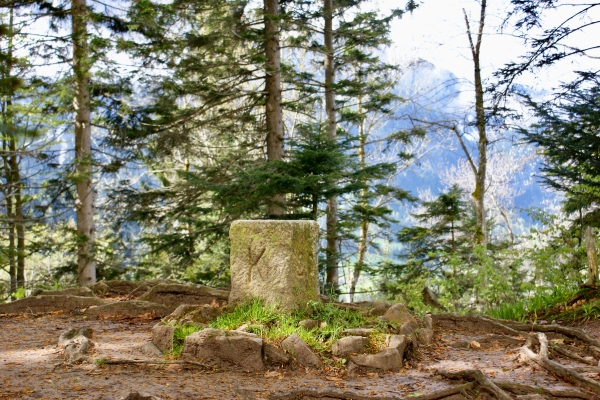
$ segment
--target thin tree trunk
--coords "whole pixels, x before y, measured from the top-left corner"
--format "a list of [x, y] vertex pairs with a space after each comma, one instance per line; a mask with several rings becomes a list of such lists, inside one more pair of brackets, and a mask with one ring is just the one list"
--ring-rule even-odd
[[91, 141], [91, 118], [89, 84], [89, 71], [91, 67], [91, 60], [89, 55], [87, 39], [87, 13], [86, 0], [72, 0], [71, 14], [72, 18], [73, 56], [74, 87], [75, 131], [75, 160], [76, 174], [75, 178], [77, 197], [76, 201], [78, 254], [78, 282], [81, 286], [94, 284], [96, 280], [96, 265], [94, 257], [95, 230], [94, 223], [94, 198]]
[[585, 238], [587, 254], [588, 266], [588, 285], [595, 285], [598, 279], [598, 265], [597, 254], [594, 237], [593, 238], [592, 227], [588, 226], [585, 233]]
[[[14, 294], [21, 285], [19, 284], [18, 261], [17, 262], [18, 255], [15, 231], [16, 231], [14, 203], [14, 198], [16, 186], [14, 170], [16, 157], [15, 131], [12, 136], [8, 135], [3, 141], [3, 150], [7, 155], [3, 156], [4, 166], [4, 176], [6, 183], [5, 195], [6, 203], [6, 215], [8, 223], [9, 249], [8, 253], [9, 261], [10, 289], [11, 296], [14, 300]], [[14, 24], [14, 16], [12, 8], [9, 15], [9, 34], [7, 50], [7, 56], [5, 73], [3, 77], [6, 79], [10, 78], [12, 73], [13, 55], [12, 51], [13, 47], [13, 36], [12, 32]], [[10, 88], [2, 105], [2, 112], [3, 124], [6, 126], [12, 126], [12, 102], [13, 94]]]
[[[360, 221], [359, 245], [358, 248], [357, 261], [354, 269], [349, 291], [350, 301], [353, 302], [356, 288], [363, 267], [368, 246], [368, 237], [369, 223], [365, 218]], [[358, 127], [359, 131], [358, 139], [359, 143], [357, 152], [358, 152], [360, 167], [362, 170], [366, 165], [366, 137], [364, 127], [364, 123], [362, 119]], [[365, 204], [366, 201], [367, 189], [361, 189], [361, 203]], [[362, 115], [362, 99], [360, 95], [358, 97], [358, 113]]]
[[484, 104], [484, 92], [481, 75], [480, 56], [480, 52], [484, 26], [486, 9], [486, 0], [482, 0], [479, 24], [476, 44], [473, 40], [468, 19], [465, 11], [463, 10], [474, 66], [475, 101], [476, 125], [478, 132], [478, 164], [475, 179], [475, 190], [472, 194], [475, 204], [478, 229], [477, 232], [477, 242], [484, 246], [487, 244], [487, 233], [485, 215], [485, 206], [484, 201], [486, 186], [487, 152], [488, 141], [486, 131], [486, 126]]
[[[266, 110], [267, 148], [267, 157], [268, 161], [283, 160], [284, 156], [284, 141], [282, 115], [281, 79], [280, 62], [279, 27], [279, 13], [278, 0], [264, 0], [264, 24], [266, 68], [266, 80], [265, 84], [266, 96]], [[285, 195], [277, 195], [272, 199], [273, 203], [269, 208], [269, 214], [276, 216], [284, 215], [286, 213], [285, 206]]]
[[[25, 287], [25, 235], [23, 209], [22, 198], [22, 184], [20, 174], [18, 156], [16, 146], [16, 138], [11, 136], [10, 143], [10, 149], [11, 153], [10, 160], [12, 178], [11, 176], [12, 194], [14, 197], [14, 229], [16, 232], [16, 283], [18, 288]], [[14, 245], [14, 231], [13, 232], [13, 247]]]
[[[324, 0], [324, 17], [325, 21], [324, 26], [325, 60], [324, 59], [325, 75], [325, 103], [327, 127], [327, 138], [330, 140], [336, 140], [336, 136], [337, 126], [336, 122], [335, 99], [334, 85], [335, 81], [333, 38], [333, 0]], [[326, 220], [327, 236], [327, 276], [326, 281], [333, 290], [337, 290], [339, 282], [338, 259], [338, 252], [339, 242], [337, 229], [338, 221], [338, 204], [336, 196], [327, 200], [327, 216]]]

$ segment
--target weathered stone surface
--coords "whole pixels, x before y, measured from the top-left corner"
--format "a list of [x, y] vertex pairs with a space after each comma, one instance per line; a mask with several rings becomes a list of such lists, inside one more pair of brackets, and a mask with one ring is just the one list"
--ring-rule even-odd
[[206, 304], [204, 305], [193, 305], [183, 304], [178, 307], [165, 319], [169, 322], [179, 322], [183, 324], [187, 323], [199, 325], [207, 324], [208, 323], [223, 313], [223, 308]]
[[350, 360], [359, 366], [384, 370], [394, 370], [402, 368], [402, 357], [396, 349], [387, 348], [376, 354], [364, 354], [352, 356]]
[[310, 319], [306, 319], [299, 322], [299, 326], [303, 327], [305, 330], [310, 331], [318, 327], [319, 327], [320, 322], [318, 320]]
[[238, 303], [251, 298], [260, 298], [268, 305], [276, 305], [281, 310], [290, 311], [303, 306], [309, 301], [319, 300], [318, 289], [317, 244], [319, 232], [318, 224], [314, 221], [258, 221], [234, 221], [230, 227], [231, 250], [231, 286], [230, 303]]
[[338, 356], [342, 356], [347, 355], [353, 353], [357, 353], [363, 350], [366, 345], [368, 344], [369, 340], [368, 338], [361, 336], [349, 336], [340, 339], [332, 345], [332, 351], [333, 355]]
[[322, 368], [322, 363], [318, 356], [312, 352], [312, 351], [304, 341], [296, 334], [292, 334], [284, 340], [281, 344], [281, 348], [290, 353], [295, 360], [299, 363], [306, 366], [313, 368]]
[[89, 327], [84, 327], [80, 328], [73, 328], [64, 332], [59, 336], [58, 345], [62, 348], [63, 356], [69, 363], [89, 361], [90, 359], [86, 354], [89, 349], [93, 347], [93, 343], [88, 339], [92, 336], [92, 329]]
[[191, 312], [196, 310], [198, 307], [198, 305], [182, 304], [181, 304], [169, 315], [165, 318], [167, 320], [165, 321], [174, 322], [179, 321]]
[[408, 323], [414, 327], [415, 330], [419, 325], [415, 319], [406, 308], [404, 305], [399, 303], [391, 306], [381, 318], [397, 326], [401, 326], [406, 323]]
[[291, 360], [290, 355], [286, 353], [274, 346], [270, 344], [264, 344], [264, 362], [268, 365], [272, 366], [276, 366], [287, 365]]
[[403, 356], [405, 351], [408, 344], [408, 340], [405, 335], [391, 335], [387, 344], [388, 348], [396, 349], [401, 356]]
[[414, 336], [415, 330], [419, 327], [415, 324], [409, 322], [405, 322], [407, 323], [402, 324], [398, 330], [398, 333], [402, 335], [410, 336]]
[[147, 315], [153, 315], [157, 317], [164, 317], [168, 315], [173, 311], [173, 307], [170, 307], [160, 304], [137, 300], [132, 300], [130, 301], [124, 301], [110, 302], [106, 304], [95, 307], [88, 308], [84, 313], [86, 315], [97, 315], [123, 317], [131, 317]]
[[417, 332], [416, 336], [419, 344], [426, 346], [430, 345], [432, 343], [433, 335], [433, 330], [426, 328], [422, 328], [417, 331]]
[[381, 316], [385, 314], [390, 307], [389, 305], [383, 302], [374, 302], [371, 307], [368, 313], [368, 315], [375, 316]]
[[429, 287], [425, 287], [422, 292], [423, 298], [424, 303], [429, 306], [440, 310], [445, 310], [445, 309], [441, 304], [433, 292]]
[[0, 304], [0, 314], [41, 313], [61, 310], [67, 312], [78, 310], [93, 306], [98, 306], [109, 303], [105, 300], [93, 297], [68, 296], [44, 296], [28, 297], [8, 303]]
[[133, 349], [147, 356], [156, 358], [161, 357], [163, 356], [163, 352], [154, 344], [150, 342], [148, 342], [134, 347]]
[[229, 292], [224, 290], [214, 289], [201, 285], [188, 285], [173, 283], [167, 284], [161, 283], [154, 286], [139, 298], [139, 300], [153, 302], [166, 305], [174, 308], [183, 304], [196, 305], [206, 305], [213, 304], [221, 306], [227, 303], [229, 296]]
[[345, 335], [355, 336], [359, 336], [368, 337], [372, 334], [377, 331], [376, 329], [366, 328], [354, 328], [350, 329], [347, 329], [341, 332]]
[[95, 297], [95, 296], [91, 289], [87, 287], [77, 287], [75, 288], [70, 288], [58, 290], [49, 290], [37, 289], [33, 291], [30, 297], [41, 296], [63, 296], [67, 295], [83, 297]]
[[153, 327], [152, 332], [152, 337], [151, 342], [162, 352], [170, 351], [173, 346], [173, 340], [175, 328], [169, 325], [164, 325], [159, 323]]
[[239, 367], [247, 371], [261, 371], [265, 368], [262, 356], [263, 346], [263, 339], [238, 334], [210, 328], [206, 328], [187, 337], [186, 338], [182, 356], [185, 359], [195, 359], [207, 364], [224, 368], [231, 367]]
[[428, 313], [423, 318], [423, 323], [425, 327], [426, 328], [432, 330], [433, 330], [433, 320], [432, 315]]

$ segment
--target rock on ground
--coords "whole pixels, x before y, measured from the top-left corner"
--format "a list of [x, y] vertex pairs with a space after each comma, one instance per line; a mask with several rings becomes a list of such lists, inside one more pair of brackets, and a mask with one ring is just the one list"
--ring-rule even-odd
[[306, 319], [299, 322], [299, 326], [303, 327], [304, 329], [308, 331], [312, 331], [314, 329], [319, 327], [320, 323], [318, 320], [310, 319]]
[[106, 316], [129, 317], [152, 315], [156, 317], [164, 317], [168, 315], [173, 311], [173, 307], [170, 307], [160, 304], [137, 300], [110, 302], [106, 304], [88, 308], [84, 313], [86, 315], [101, 315]]
[[225, 305], [229, 298], [229, 292], [224, 290], [215, 289], [201, 285], [188, 285], [173, 283], [168, 284], [158, 284], [153, 287], [138, 299], [140, 300], [158, 303], [175, 308], [183, 304], [196, 305], [214, 304], [220, 306]]
[[62, 333], [59, 337], [58, 344], [61, 349], [62, 347], [63, 356], [69, 363], [89, 361], [89, 357], [85, 355], [89, 349], [93, 347], [93, 343], [88, 339], [92, 336], [92, 329], [89, 327], [83, 327], [81, 328], [73, 328]]
[[391, 370], [396, 370], [402, 368], [402, 357], [396, 349], [389, 348], [383, 350], [376, 354], [364, 354], [353, 356], [351, 357], [351, 361], [360, 366], [363, 367], [378, 369], [386, 371]]
[[388, 348], [396, 349], [401, 356], [403, 356], [405, 351], [408, 344], [408, 340], [405, 335], [393, 335], [389, 337]]
[[152, 332], [152, 337], [151, 341], [159, 350], [163, 352], [172, 350], [173, 346], [173, 341], [175, 328], [172, 326], [159, 323], [153, 327]]
[[263, 352], [264, 352], [264, 361], [267, 365], [272, 366], [277, 366], [286, 365], [290, 363], [291, 357], [287, 354], [281, 350], [274, 346], [270, 344], [265, 344]]
[[384, 315], [380, 318], [398, 327], [399, 327], [406, 323], [410, 325], [414, 329], [418, 328], [418, 324], [414, 317], [409, 312], [404, 305], [399, 303], [392, 306], [386, 311]]
[[206, 364], [222, 368], [235, 367], [239, 367], [246, 371], [261, 371], [265, 369], [262, 353], [263, 351], [263, 340], [259, 338], [235, 333], [235, 334], [216, 329], [207, 328], [203, 330], [186, 337], [184, 348], [182, 354], [182, 358], [186, 359], [199, 360]]
[[315, 301], [319, 299], [318, 290], [317, 246], [319, 227], [315, 221], [261, 221], [234, 221], [230, 227], [231, 250], [230, 255], [231, 288], [230, 303], [239, 303], [251, 298], [260, 298], [268, 305], [277, 306], [280, 310], [289, 311], [305, 306], [308, 301]]
[[361, 336], [350, 336], [339, 339], [332, 346], [332, 354], [336, 356], [342, 356], [347, 355], [353, 353], [357, 353], [363, 350], [366, 345], [368, 344], [369, 340], [368, 338]]
[[313, 368], [322, 368], [322, 363], [318, 356], [312, 352], [312, 351], [304, 341], [296, 334], [292, 334], [284, 340], [281, 344], [281, 348], [290, 353], [295, 360], [299, 363], [306, 366]]
[[356, 336], [370, 337], [369, 336], [377, 331], [376, 329], [366, 328], [353, 328], [351, 329], [347, 329], [341, 332], [345, 335]]
[[0, 314], [45, 313], [43, 312], [62, 311], [69, 312], [86, 308], [93, 306], [100, 306], [108, 303], [107, 301], [95, 297], [65, 296], [44, 296], [28, 297], [8, 303], [0, 304]]
[[416, 335], [417, 337], [418, 343], [422, 345], [427, 346], [431, 344], [433, 339], [433, 330], [427, 328], [423, 328], [418, 330]]
[[134, 347], [133, 349], [144, 355], [155, 358], [162, 357], [163, 353], [157, 346], [150, 342], [148, 342]]

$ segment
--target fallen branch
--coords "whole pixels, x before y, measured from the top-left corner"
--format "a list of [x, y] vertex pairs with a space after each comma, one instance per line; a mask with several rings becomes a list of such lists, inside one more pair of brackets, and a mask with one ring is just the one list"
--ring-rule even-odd
[[499, 387], [495, 384], [480, 370], [466, 370], [455, 372], [448, 371], [442, 370], [438, 370], [436, 373], [446, 378], [453, 379], [461, 379], [478, 382], [479, 387], [486, 390], [495, 396], [498, 400], [512, 400], [512, 397]]
[[[302, 388], [288, 391], [284, 393], [268, 395], [268, 400], [295, 400], [303, 397], [322, 398], [330, 398], [346, 400], [399, 400], [403, 397], [387, 396], [367, 396], [351, 391], [346, 391], [331, 389], [314, 389]], [[472, 381], [469, 383], [458, 385], [428, 394], [419, 396], [409, 397], [413, 400], [436, 400], [473, 389], [475, 385]]]
[[548, 358], [548, 344], [546, 336], [542, 332], [537, 335], [540, 345], [540, 354], [535, 353], [529, 348], [532, 346], [534, 337], [532, 336], [521, 349], [521, 353], [526, 359], [534, 362], [548, 371], [564, 380], [572, 383], [585, 389], [600, 393], [600, 383], [590, 378], [581, 375], [574, 370], [566, 367]]
[[534, 394], [538, 394], [555, 397], [559, 397], [575, 399], [590, 400], [593, 396], [593, 395], [576, 390], [566, 389], [549, 389], [542, 387], [502, 381], [494, 381], [495, 384], [502, 389], [517, 395]]

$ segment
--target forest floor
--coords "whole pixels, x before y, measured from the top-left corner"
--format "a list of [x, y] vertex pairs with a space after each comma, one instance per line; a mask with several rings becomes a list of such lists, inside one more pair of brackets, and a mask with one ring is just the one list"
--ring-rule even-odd
[[[525, 362], [519, 355], [525, 339], [478, 332], [467, 324], [462, 328], [436, 327], [433, 345], [418, 348], [416, 364], [398, 372], [375, 372], [349, 373], [344, 369], [326, 369], [315, 371], [302, 368], [250, 373], [239, 371], [220, 371], [179, 364], [150, 364], [100, 365], [90, 364], [66, 365], [57, 346], [57, 339], [61, 332], [74, 327], [90, 326], [93, 330], [92, 342], [96, 343], [91, 355], [109, 360], [120, 359], [153, 361], [132, 348], [151, 340], [151, 327], [158, 321], [147, 319], [104, 319], [56, 313], [38, 316], [32, 315], [0, 316], [0, 399], [122, 399], [132, 392], [139, 392], [163, 399], [264, 399], [303, 398], [308, 399], [363, 398], [427, 398], [427, 394], [458, 385], [460, 381], [444, 379], [437, 371], [479, 370], [500, 387], [509, 385], [522, 384], [537, 387], [537, 393], [553, 393], [564, 400], [575, 397], [588, 400], [598, 398], [580, 387], [573, 386], [534, 364]], [[592, 338], [600, 340], [600, 320], [585, 322], [579, 326]], [[453, 400], [490, 397], [485, 391], [462, 390], [462, 394], [454, 394]], [[565, 366], [583, 366], [571, 358], [553, 358]], [[600, 375], [596, 372], [582, 374], [597, 381]], [[556, 391], [558, 389], [578, 390], [581, 395]], [[562, 343], [578, 345], [568, 340], [555, 339]]]

